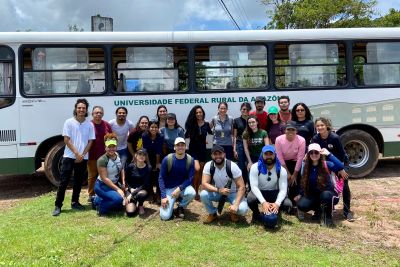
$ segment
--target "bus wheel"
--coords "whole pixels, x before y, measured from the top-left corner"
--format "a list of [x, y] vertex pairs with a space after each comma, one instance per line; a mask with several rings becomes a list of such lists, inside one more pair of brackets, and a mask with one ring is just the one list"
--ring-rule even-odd
[[64, 146], [65, 146], [64, 142], [59, 142], [50, 149], [45, 158], [44, 164], [44, 168], [45, 174], [47, 178], [53, 185], [58, 186], [60, 181], [60, 177], [62, 160], [64, 151]]
[[343, 133], [340, 137], [345, 149], [349, 157], [349, 173], [350, 177], [358, 178], [363, 177], [367, 175], [373, 171], [377, 164], [379, 155], [379, 151], [378, 146], [375, 140], [371, 135], [364, 131], [360, 130], [350, 130]]

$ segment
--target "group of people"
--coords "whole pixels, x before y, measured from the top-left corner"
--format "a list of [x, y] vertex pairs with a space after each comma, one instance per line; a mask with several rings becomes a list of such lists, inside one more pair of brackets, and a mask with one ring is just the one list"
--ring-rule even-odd
[[[184, 127], [179, 126], [175, 113], [169, 113], [166, 106], [160, 105], [153, 120], [146, 116], [141, 116], [135, 125], [127, 119], [128, 111], [125, 107], [117, 107], [116, 118], [108, 122], [103, 120], [104, 111], [101, 106], [93, 107], [91, 121], [87, 120], [89, 104], [85, 99], [78, 99], [75, 105], [73, 116], [64, 123], [63, 136], [66, 145], [62, 162], [60, 183], [55, 203], [54, 216], [60, 215], [66, 189], [73, 171], [74, 175], [71, 208], [79, 210], [85, 209], [79, 200], [84, 173], [88, 169], [88, 198], [100, 217], [115, 209], [125, 209], [127, 216], [145, 215], [144, 202], [148, 199], [160, 205], [160, 218], [167, 221], [175, 216], [184, 218], [186, 208], [193, 199], [201, 200], [207, 213], [205, 223], [212, 223], [223, 210], [226, 202], [230, 203], [228, 210], [232, 221], [236, 222], [251, 208], [253, 222], [260, 222], [271, 228], [277, 226], [280, 211], [296, 214], [302, 221], [305, 212], [314, 211], [312, 218], [327, 226], [333, 226], [332, 210], [339, 199], [339, 193], [343, 194], [343, 216], [350, 221], [354, 221], [350, 208], [350, 190], [348, 184], [347, 157], [338, 135], [333, 132], [329, 118], [317, 118], [314, 123], [310, 110], [305, 103], [296, 103], [291, 110], [289, 96], [279, 96], [278, 107], [272, 105], [265, 111], [265, 97], [255, 97], [255, 110], [251, 111], [251, 104], [247, 102], [240, 105], [241, 114], [237, 119], [228, 115], [228, 103], [219, 102], [217, 114], [207, 121], [204, 109], [198, 104], [189, 111]], [[207, 162], [207, 135], [213, 135], [213, 146], [211, 150], [211, 160]], [[339, 182], [344, 182], [343, 191], [336, 188]]]

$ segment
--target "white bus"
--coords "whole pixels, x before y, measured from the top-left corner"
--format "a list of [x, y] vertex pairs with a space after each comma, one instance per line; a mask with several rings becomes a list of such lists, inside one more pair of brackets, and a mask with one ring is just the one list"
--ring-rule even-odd
[[72, 115], [73, 107], [77, 98], [87, 98], [91, 106], [100, 105], [105, 107], [105, 120], [114, 119], [116, 107], [123, 106], [128, 107], [128, 118], [135, 122], [142, 115], [155, 116], [157, 105], [166, 104], [168, 111], [177, 113], [179, 123], [183, 125], [191, 107], [198, 103], [204, 107], [208, 120], [216, 113], [218, 101], [228, 101], [230, 116], [238, 116], [241, 102], [253, 102], [255, 96], [266, 96], [267, 106], [277, 105], [277, 98], [282, 95], [289, 95], [292, 105], [298, 102], [304, 102], [311, 108], [314, 118], [321, 116], [330, 117], [350, 157], [351, 173], [353, 177], [362, 177], [371, 172], [376, 165], [379, 156], [398, 156], [400, 152], [399, 126], [400, 122], [400, 28], [358, 29], [280, 30], [193, 32], [86, 32], [0, 33], [0, 173], [31, 173], [43, 166], [46, 174], [50, 181], [57, 184], [63, 148], [61, 132], [64, 121]]

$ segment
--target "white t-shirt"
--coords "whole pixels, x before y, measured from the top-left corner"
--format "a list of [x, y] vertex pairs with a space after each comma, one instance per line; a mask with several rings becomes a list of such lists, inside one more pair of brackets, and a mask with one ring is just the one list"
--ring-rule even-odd
[[[218, 188], [224, 188], [230, 178], [228, 176], [226, 172], [226, 158], [223, 166], [221, 170], [215, 165], [214, 164], [215, 168], [214, 177], [211, 177], [214, 182], [215, 186]], [[236, 163], [232, 162], [231, 163], [231, 169], [232, 175], [234, 180], [236, 180], [241, 177], [242, 177], [242, 173], [240, 169]], [[211, 162], [213, 161], [210, 161], [205, 164], [203, 171], [203, 174], [210, 175], [211, 175], [210, 170]], [[235, 182], [232, 182], [231, 189], [231, 193], [236, 191], [236, 186]]]
[[114, 120], [110, 120], [109, 123], [113, 129], [111, 130], [117, 134], [118, 141], [117, 150], [121, 150], [127, 148], [127, 139], [129, 134], [132, 129], [134, 129], [134, 125], [130, 120], [126, 120], [124, 125], [120, 126], [117, 122], [116, 119], [112, 119]]
[[[260, 203], [262, 203], [266, 201], [263, 196], [260, 190], [277, 190], [279, 187], [279, 192], [277, 198], [275, 202], [276, 204], [280, 205], [285, 198], [287, 194], [287, 172], [285, 168], [281, 167], [280, 171], [279, 186], [278, 185], [278, 180], [275, 166], [268, 172], [272, 174], [271, 175], [259, 173], [258, 167], [258, 163], [254, 163], [251, 167], [249, 175], [249, 179], [252, 193], [256, 196]], [[270, 177], [270, 181], [268, 181], [268, 177]]]
[[[95, 133], [93, 124], [87, 119], [81, 123], [75, 119], [75, 116], [66, 120], [64, 124], [63, 129], [62, 136], [69, 136], [70, 140], [79, 153], [83, 153], [83, 152], [89, 141], [95, 139]], [[69, 158], [76, 159], [75, 155], [66, 145], [65, 147], [64, 153], [63, 157], [67, 157]], [[87, 160], [88, 158], [88, 154], [87, 152], [85, 156], [84, 154], [84, 159]]]

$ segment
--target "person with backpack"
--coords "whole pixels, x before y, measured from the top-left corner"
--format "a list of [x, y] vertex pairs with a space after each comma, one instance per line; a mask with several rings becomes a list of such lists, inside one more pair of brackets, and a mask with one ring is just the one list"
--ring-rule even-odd
[[[263, 223], [266, 228], [274, 228], [278, 223], [278, 214], [280, 210], [288, 210], [292, 205], [291, 201], [286, 197], [287, 193], [287, 173], [286, 169], [282, 167], [279, 160], [276, 155], [275, 147], [272, 145], [267, 145], [262, 148], [258, 162], [251, 166], [249, 177], [250, 181], [251, 189], [247, 197], [247, 201], [249, 208], [253, 211], [252, 219], [252, 223], [260, 221]], [[262, 212], [260, 213], [258, 206], [259, 203], [261, 203]]]
[[308, 146], [308, 151], [302, 171], [302, 176], [300, 182], [300, 194], [295, 197], [295, 201], [297, 202], [297, 206], [300, 211], [307, 212], [311, 210], [314, 210], [313, 220], [320, 220], [322, 226], [333, 227], [334, 225], [332, 217], [332, 212], [333, 206], [337, 204], [339, 200], [339, 190], [343, 190], [337, 187], [339, 181], [335, 178], [337, 178], [333, 173], [341, 173], [343, 176], [344, 165], [331, 153], [326, 149], [321, 149], [320, 145], [316, 143], [313, 143]]
[[[245, 197], [245, 185], [242, 177], [242, 173], [238, 166], [233, 162], [225, 158], [225, 151], [223, 147], [219, 145], [214, 145], [211, 151], [212, 160], [206, 163], [203, 170], [202, 183], [202, 190], [200, 194], [201, 200], [207, 211], [208, 215], [204, 223], [208, 224], [214, 221], [218, 218], [217, 213], [221, 214], [226, 200], [231, 204], [229, 207], [230, 217], [232, 222], [237, 222], [239, 219], [238, 215], [244, 216], [247, 213], [248, 207]], [[218, 207], [215, 207], [212, 202], [218, 202]]]
[[159, 178], [159, 185], [161, 193], [161, 199], [160, 216], [161, 220], [168, 220], [172, 218], [174, 204], [180, 197], [181, 199], [176, 210], [177, 217], [184, 219], [185, 215], [184, 210], [194, 198], [196, 193], [194, 189], [191, 185], [193, 180], [194, 172], [194, 161], [192, 157], [185, 152], [186, 148], [185, 140], [181, 137], [177, 137], [174, 142], [174, 147], [175, 153], [168, 154], [163, 160], [161, 166]]

